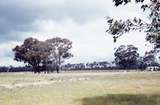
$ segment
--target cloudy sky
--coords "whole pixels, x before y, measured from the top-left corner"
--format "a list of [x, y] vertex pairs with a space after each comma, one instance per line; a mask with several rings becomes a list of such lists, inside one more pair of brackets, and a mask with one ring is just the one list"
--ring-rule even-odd
[[74, 55], [74, 57], [68, 61], [73, 63], [93, 61], [97, 60], [100, 61], [106, 60], [111, 62], [114, 58], [113, 53], [115, 48], [122, 44], [133, 44], [138, 47], [141, 55], [143, 55], [146, 49], [149, 49], [149, 44], [145, 46], [146, 42], [145, 41], [145, 34], [141, 32], [135, 32], [129, 33], [120, 38], [117, 43], [113, 43], [112, 36], [106, 33], [107, 26], [105, 18], [106, 16], [110, 16], [118, 19], [133, 18], [134, 16], [141, 17], [145, 15], [140, 9], [138, 5], [130, 4], [126, 6], [121, 6], [117, 8], [113, 6], [112, 0], [37, 0], [39, 1], [33, 0], [1, 0], [0, 5], [0, 65], [22, 65], [13, 60], [14, 55], [12, 49], [17, 45], [22, 44], [23, 40], [28, 37], [34, 37], [40, 40], [45, 40], [49, 38], [56, 37], [56, 36], [61, 37], [69, 38], [73, 43], [73, 47], [72, 52]]

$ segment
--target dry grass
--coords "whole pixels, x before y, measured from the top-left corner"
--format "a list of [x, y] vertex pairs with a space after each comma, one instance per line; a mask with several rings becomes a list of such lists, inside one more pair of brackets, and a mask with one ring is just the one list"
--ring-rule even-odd
[[[122, 73], [74, 73], [52, 74], [39, 74], [41, 75], [29, 73], [0, 74], [0, 85], [7, 85], [14, 87], [12, 88], [8, 88], [0, 86], [0, 105], [160, 105], [160, 73], [158, 72], [150, 73], [152, 72], [142, 73], [143, 72], [136, 73], [134, 72], [126, 73], [120, 72]], [[21, 85], [29, 83], [30, 85], [25, 85], [21, 87], [16, 87], [17, 84], [21, 84]], [[44, 81], [50, 84], [43, 84]], [[32, 85], [32, 84], [39, 83], [36, 85]]]

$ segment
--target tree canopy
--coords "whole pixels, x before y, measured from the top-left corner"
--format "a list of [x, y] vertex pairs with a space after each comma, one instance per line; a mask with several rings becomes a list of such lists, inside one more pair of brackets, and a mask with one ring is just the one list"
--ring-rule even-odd
[[41, 70], [40, 71], [41, 67], [44, 71], [49, 64], [52, 65], [53, 65], [53, 63], [59, 73], [60, 66], [63, 58], [64, 61], [64, 59], [72, 57], [70, 51], [70, 50], [72, 47], [72, 42], [70, 40], [57, 37], [55, 38], [49, 39], [45, 41], [40, 41], [37, 39], [33, 38], [29, 38], [25, 39], [23, 44], [19, 46], [17, 45], [13, 50], [13, 51], [15, 54], [14, 60], [15, 59], [17, 61], [26, 63], [31, 66], [33, 67], [34, 72], [40, 72]]
[[58, 68], [57, 67], [57, 71], [58, 73], [61, 67], [61, 63], [63, 63], [64, 59], [67, 59], [73, 56], [69, 51], [72, 47], [72, 42], [70, 40], [63, 38], [65, 39], [59, 38], [61, 37], [58, 37], [54, 38], [46, 40], [46, 42], [48, 46], [49, 50], [50, 48], [50, 53], [49, 57], [52, 64], [56, 65]]
[[119, 65], [119, 68], [124, 69], [135, 69], [137, 67], [137, 63], [139, 55], [137, 51], [138, 51], [138, 47], [137, 49], [136, 47], [132, 45], [128, 45], [124, 46], [126, 45], [122, 45], [119, 47], [118, 48], [114, 54], [115, 56], [115, 62], [118, 67]]

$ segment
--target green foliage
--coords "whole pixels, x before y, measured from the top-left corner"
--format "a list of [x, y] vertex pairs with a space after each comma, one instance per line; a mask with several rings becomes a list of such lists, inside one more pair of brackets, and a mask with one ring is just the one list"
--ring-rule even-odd
[[153, 95], [137, 94], [134, 95], [130, 94], [106, 94], [108, 95], [93, 97], [87, 98], [83, 98], [82, 101], [82, 105], [160, 105], [160, 95]]
[[[114, 20], [113, 18], [109, 17], [108, 16], [107, 20], [109, 27], [107, 30], [108, 33], [112, 34], [115, 42], [117, 41], [115, 40], [125, 33], [129, 32], [133, 30], [143, 31], [146, 32], [146, 40], [155, 45], [155, 49], [160, 48], [160, 1], [158, 0], [150, 0], [150, 3], [148, 4], [143, 3], [144, 0], [135, 0], [135, 2], [141, 2], [142, 4], [141, 8], [143, 11], [148, 13], [148, 17], [150, 21], [148, 22], [146, 22], [139, 18], [135, 17], [131, 20], [132, 19], [122, 20]], [[132, 0], [114, 0], [115, 5], [118, 6], [124, 3], [126, 4]]]
[[122, 45], [119, 47], [118, 48], [114, 54], [115, 56], [115, 62], [117, 65], [118, 66], [122, 69], [128, 69], [137, 68], [137, 64], [139, 55], [137, 51], [138, 51], [138, 48], [134, 47], [136, 46], [130, 45], [126, 45], [128, 46]]
[[48, 58], [47, 57], [49, 54], [49, 50], [47, 48], [46, 44], [43, 42], [36, 40], [38, 39], [31, 38], [27, 38], [21, 46], [16, 46], [13, 50], [15, 53], [15, 58], [13, 58], [17, 61], [21, 61], [19, 62], [24, 61], [22, 62], [27, 63], [34, 68], [35, 72], [40, 72], [39, 69], [41, 65], [43, 65], [44, 60]]
[[45, 41], [47, 43], [48, 47], [49, 50], [50, 48], [49, 62], [50, 60], [51, 65], [55, 65], [59, 68], [57, 68], [57, 72], [59, 72], [59, 70], [61, 67], [61, 65], [64, 61], [64, 59], [67, 59], [73, 56], [70, 52], [69, 50], [72, 48], [72, 42], [70, 40], [63, 38], [65, 39], [58, 37], [50, 39], [49, 39]]
[[40, 41], [36, 39], [32, 38], [27, 38], [21, 46], [16, 46], [13, 50], [15, 54], [15, 60], [18, 61], [26, 63], [34, 68], [35, 72], [40, 72], [39, 68], [46, 69], [46, 66], [48, 66], [48, 64], [55, 64], [56, 66], [60, 66], [62, 59], [70, 58], [72, 55], [69, 51], [72, 47], [72, 42], [70, 40], [66, 39], [64, 39], [56, 37], [45, 41]]

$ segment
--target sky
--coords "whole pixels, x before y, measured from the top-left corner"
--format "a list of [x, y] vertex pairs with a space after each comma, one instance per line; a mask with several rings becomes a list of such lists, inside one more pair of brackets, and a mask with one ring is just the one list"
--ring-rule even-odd
[[117, 43], [113, 43], [112, 35], [106, 33], [107, 25], [106, 17], [108, 16], [112, 17], [116, 19], [126, 19], [135, 17], [139, 17], [147, 20], [144, 13], [140, 10], [140, 5], [129, 4], [125, 6], [114, 7], [112, 0], [55, 0], [37, 0], [39, 1], [33, 0], [1, 0], [0, 5], [0, 66], [6, 66], [10, 65], [17, 66], [24, 64], [17, 62], [13, 60], [14, 54], [11, 50], [17, 45], [21, 45], [25, 38], [32, 37], [36, 38], [43, 41], [44, 40], [55, 37], [61, 37], [70, 39], [73, 43], [73, 47], [71, 51], [73, 53], [74, 57], [66, 61], [68, 62], [75, 63], [85, 62], [100, 61], [114, 61], [114, 56], [115, 48], [123, 44], [123, 45], [132, 44], [139, 48], [140, 55], [143, 55], [146, 50], [150, 50], [152, 47], [145, 40], [145, 33], [141, 32], [131, 32], [124, 35], [118, 39]]

